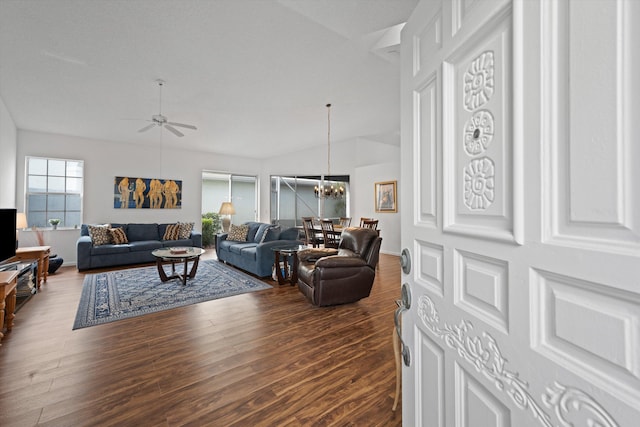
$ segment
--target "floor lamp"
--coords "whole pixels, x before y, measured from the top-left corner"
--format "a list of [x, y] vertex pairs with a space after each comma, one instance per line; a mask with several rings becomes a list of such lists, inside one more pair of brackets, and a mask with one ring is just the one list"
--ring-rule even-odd
[[223, 232], [228, 232], [231, 224], [231, 215], [235, 214], [235, 208], [231, 202], [223, 202], [220, 207], [219, 214], [223, 216], [222, 220], [222, 224]]

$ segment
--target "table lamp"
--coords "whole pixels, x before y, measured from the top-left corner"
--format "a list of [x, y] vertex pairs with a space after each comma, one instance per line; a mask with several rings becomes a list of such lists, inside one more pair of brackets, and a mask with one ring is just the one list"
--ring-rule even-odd
[[28, 227], [26, 215], [25, 213], [19, 212], [16, 217], [16, 248], [18, 248], [19, 232], [20, 229], [24, 229]]
[[223, 232], [228, 232], [231, 224], [231, 220], [230, 216], [236, 213], [233, 204], [230, 202], [223, 202], [220, 207], [219, 214], [224, 216], [222, 219], [222, 224]]

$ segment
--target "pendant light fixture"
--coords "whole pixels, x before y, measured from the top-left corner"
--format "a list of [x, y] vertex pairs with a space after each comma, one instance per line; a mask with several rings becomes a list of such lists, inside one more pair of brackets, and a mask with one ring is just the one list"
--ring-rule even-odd
[[336, 184], [335, 186], [327, 181], [331, 179], [331, 119], [330, 115], [331, 109], [331, 104], [326, 104], [327, 110], [328, 133], [327, 134], [327, 174], [320, 185], [314, 187], [314, 193], [317, 198], [340, 198], [344, 197], [345, 191], [343, 186]]

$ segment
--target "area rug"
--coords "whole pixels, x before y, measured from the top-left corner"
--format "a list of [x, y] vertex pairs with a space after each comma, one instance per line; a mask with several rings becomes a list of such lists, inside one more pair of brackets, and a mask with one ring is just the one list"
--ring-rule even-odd
[[[185, 287], [179, 279], [172, 279], [163, 283], [160, 279], [156, 266], [106, 272], [86, 275], [73, 329], [83, 328], [179, 307], [240, 294], [271, 288], [268, 284], [215, 260], [201, 260], [195, 278], [188, 280]], [[182, 265], [176, 264], [176, 271], [182, 271]], [[169, 272], [170, 266], [166, 265], [165, 270]]]

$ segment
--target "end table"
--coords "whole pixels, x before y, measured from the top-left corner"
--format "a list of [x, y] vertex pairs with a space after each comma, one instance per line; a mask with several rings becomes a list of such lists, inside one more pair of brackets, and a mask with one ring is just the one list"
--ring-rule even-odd
[[41, 282], [47, 282], [47, 277], [49, 265], [49, 258], [51, 246], [37, 246], [33, 247], [24, 247], [16, 249], [16, 255], [11, 259], [14, 260], [38, 259], [37, 278], [37, 288], [40, 289]]
[[[279, 285], [283, 285], [286, 281], [290, 282], [292, 286], [296, 284], [298, 279], [297, 276], [298, 260], [297, 253], [300, 250], [305, 248], [305, 246], [297, 246], [293, 247], [288, 247], [272, 248], [274, 255], [274, 267], [276, 271], [277, 280]], [[281, 256], [282, 257], [283, 267], [285, 268], [280, 269]], [[289, 256], [292, 258], [290, 266], [288, 260]]]

